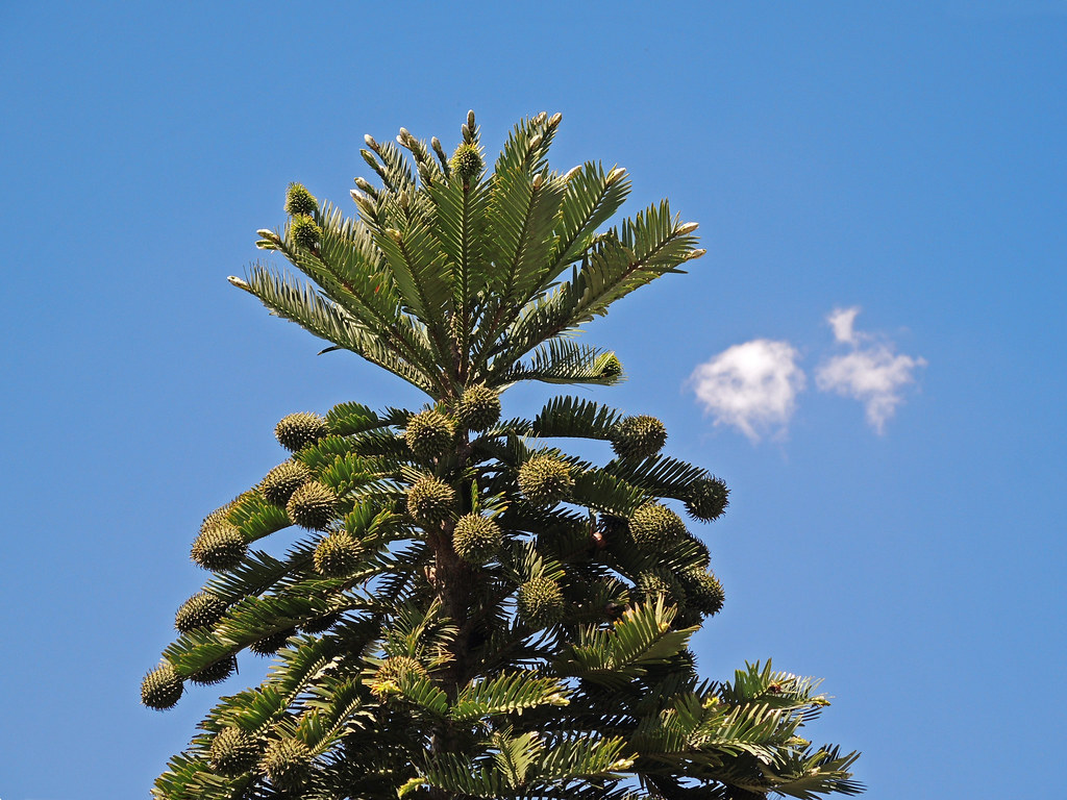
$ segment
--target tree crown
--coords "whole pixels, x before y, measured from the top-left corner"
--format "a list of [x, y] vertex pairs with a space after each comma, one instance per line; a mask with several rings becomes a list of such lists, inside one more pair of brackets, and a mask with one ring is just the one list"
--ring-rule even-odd
[[[359, 218], [349, 219], [296, 183], [288, 188], [284, 229], [260, 231], [259, 247], [280, 252], [312, 281], [305, 286], [260, 264], [233, 283], [259, 297], [274, 313], [395, 373], [430, 395], [425, 408], [374, 410], [358, 402], [341, 403], [323, 416], [302, 411], [280, 420], [274, 434], [291, 455], [252, 488], [206, 517], [191, 550], [194, 562], [215, 574], [175, 615], [179, 636], [142, 683], [142, 702], [160, 710], [178, 703], [187, 681], [211, 685], [231, 676], [242, 650], [277, 658], [262, 685], [222, 699], [201, 724], [201, 731], [156, 782], [161, 798], [520, 798], [714, 800], [859, 791], [848, 770], [856, 755], [813, 746], [798, 731], [827, 704], [812, 680], [750, 664], [727, 683], [700, 680], [688, 643], [705, 618], [720, 611], [725, 597], [704, 544], [673, 507], [707, 523], [724, 513], [729, 490], [708, 471], [661, 454], [668, 433], [660, 421], [569, 396], [552, 398], [534, 418], [501, 419], [501, 391], [518, 380], [610, 385], [623, 377], [615, 354], [576, 344], [570, 335], [617, 299], [699, 255], [691, 224], [680, 224], [664, 202], [601, 232], [630, 190], [624, 171], [590, 162], [559, 175], [545, 160], [560, 117], [541, 114], [517, 125], [489, 173], [472, 113], [450, 158], [435, 138], [428, 147], [402, 128], [396, 146], [369, 138], [363, 154], [383, 185], [357, 179]], [[559, 439], [607, 440], [616, 456], [601, 466], [561, 451]], [[295, 525], [307, 533], [280, 558], [253, 547], [272, 534]]]

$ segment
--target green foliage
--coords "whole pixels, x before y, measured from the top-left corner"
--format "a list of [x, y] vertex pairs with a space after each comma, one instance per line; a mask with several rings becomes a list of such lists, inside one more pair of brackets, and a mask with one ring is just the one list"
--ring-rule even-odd
[[[518, 380], [610, 386], [624, 377], [616, 354], [573, 341], [573, 334], [617, 299], [703, 254], [685, 225], [662, 202], [604, 231], [631, 189], [625, 170], [589, 162], [561, 174], [546, 159], [561, 118], [544, 114], [519, 122], [490, 168], [471, 112], [451, 159], [436, 138], [427, 145], [402, 128], [395, 145], [368, 137], [362, 154], [381, 184], [356, 179], [354, 220], [292, 183], [284, 206], [291, 219], [282, 232], [260, 231], [259, 247], [283, 255], [306, 279], [304, 283], [258, 263], [236, 285], [337, 348], [354, 352], [425, 391], [430, 401], [420, 412], [343, 402], [322, 415], [304, 412], [286, 416], [274, 433], [291, 455], [255, 487], [207, 516], [193, 546], [193, 559], [214, 576], [175, 616], [179, 636], [142, 683], [142, 702], [159, 710], [178, 703], [186, 681], [209, 684], [227, 678], [247, 653], [274, 657], [262, 684], [219, 700], [186, 751], [172, 758], [153, 791], [158, 798], [220, 800], [287, 798], [486, 798], [594, 800], [717, 800], [859, 792], [849, 770], [856, 756], [813, 746], [798, 733], [827, 703], [812, 681], [753, 664], [722, 684], [699, 682], [689, 641], [704, 620], [723, 608], [724, 588], [709, 570], [709, 548], [685, 526], [671, 502], [702, 522], [719, 518], [727, 506], [727, 486], [704, 469], [660, 454], [667, 432], [658, 420], [569, 396], [551, 398], [534, 418], [501, 420], [501, 393]], [[617, 458], [599, 465], [566, 454], [553, 444], [572, 438], [610, 442]], [[280, 556], [248, 548], [295, 524], [303, 529]]]

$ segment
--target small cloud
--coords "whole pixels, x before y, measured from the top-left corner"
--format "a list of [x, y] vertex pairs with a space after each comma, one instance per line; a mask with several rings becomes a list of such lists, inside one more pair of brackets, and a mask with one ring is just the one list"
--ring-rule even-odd
[[860, 307], [857, 306], [846, 309], [835, 309], [827, 318], [829, 323], [833, 329], [835, 338], [838, 342], [847, 343], [851, 343], [855, 341], [857, 335], [853, 329], [854, 321], [856, 317], [861, 311]]
[[716, 425], [733, 425], [755, 443], [769, 431], [782, 436], [795, 409], [796, 396], [805, 386], [805, 375], [796, 363], [799, 354], [788, 342], [757, 339], [730, 348], [697, 367], [690, 379], [699, 400], [714, 417]]
[[827, 318], [838, 342], [851, 345], [851, 352], [833, 357], [822, 363], [816, 372], [816, 382], [819, 390], [832, 392], [861, 401], [865, 406], [867, 420], [879, 434], [883, 434], [885, 424], [894, 414], [897, 406], [903, 402], [902, 389], [913, 382], [915, 370], [928, 364], [924, 359], [895, 353], [892, 342], [878, 341], [869, 334], [855, 332], [853, 326], [860, 307], [846, 309], [835, 309]]

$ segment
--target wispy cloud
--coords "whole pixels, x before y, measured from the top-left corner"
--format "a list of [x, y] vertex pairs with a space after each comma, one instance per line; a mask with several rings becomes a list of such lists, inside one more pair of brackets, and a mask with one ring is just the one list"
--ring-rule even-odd
[[865, 405], [866, 419], [879, 434], [884, 433], [885, 424], [894, 414], [897, 406], [903, 402], [903, 388], [914, 382], [914, 371], [927, 363], [923, 358], [897, 354], [893, 343], [870, 334], [855, 331], [854, 322], [861, 309], [857, 306], [846, 309], [836, 309], [826, 318], [838, 343], [850, 346], [850, 352], [831, 357], [819, 366], [816, 373], [816, 384], [821, 391], [829, 391], [858, 400]]
[[797, 365], [798, 352], [788, 342], [757, 339], [730, 348], [697, 367], [689, 380], [699, 400], [713, 417], [716, 425], [732, 425], [755, 443], [765, 434], [783, 435], [795, 408], [797, 395], [805, 386], [805, 375]]

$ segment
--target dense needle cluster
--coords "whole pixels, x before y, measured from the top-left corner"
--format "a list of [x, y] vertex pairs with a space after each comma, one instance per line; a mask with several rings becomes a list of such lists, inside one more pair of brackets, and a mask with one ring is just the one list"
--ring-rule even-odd
[[[661, 453], [668, 435], [662, 421], [565, 394], [550, 400], [532, 418], [503, 418], [501, 392], [522, 381], [609, 387], [624, 377], [616, 354], [577, 342], [572, 334], [624, 295], [700, 256], [691, 224], [680, 223], [664, 201], [606, 230], [630, 189], [625, 171], [590, 162], [561, 173], [548, 167], [547, 154], [561, 118], [541, 114], [518, 124], [494, 164], [487, 165], [472, 112], [451, 155], [435, 137], [427, 144], [402, 128], [395, 144], [368, 137], [362, 154], [378, 180], [357, 179], [351, 220], [295, 182], [285, 194], [286, 225], [259, 233], [259, 247], [279, 253], [307, 277], [307, 285], [260, 265], [231, 282], [338, 349], [351, 351], [419, 388], [430, 400], [421, 410], [370, 407], [354, 401], [281, 419], [274, 434], [289, 456], [247, 491], [206, 517], [192, 546], [192, 559], [213, 577], [176, 612], [177, 639], [142, 683], [141, 700], [149, 708], [168, 709], [181, 699], [186, 683], [211, 684], [229, 679], [246, 652], [275, 659], [259, 687], [227, 693], [206, 717], [188, 749], [172, 758], [153, 794], [173, 800], [534, 798], [580, 800], [730, 800], [859, 791], [848, 770], [856, 755], [813, 745], [798, 732], [826, 703], [812, 680], [752, 664], [721, 683], [700, 680], [689, 640], [703, 622], [722, 609], [725, 597], [704, 539], [681, 518], [715, 521], [727, 507], [727, 486], [704, 469]], [[565, 452], [571, 439], [609, 442], [614, 456], [600, 463]]]

